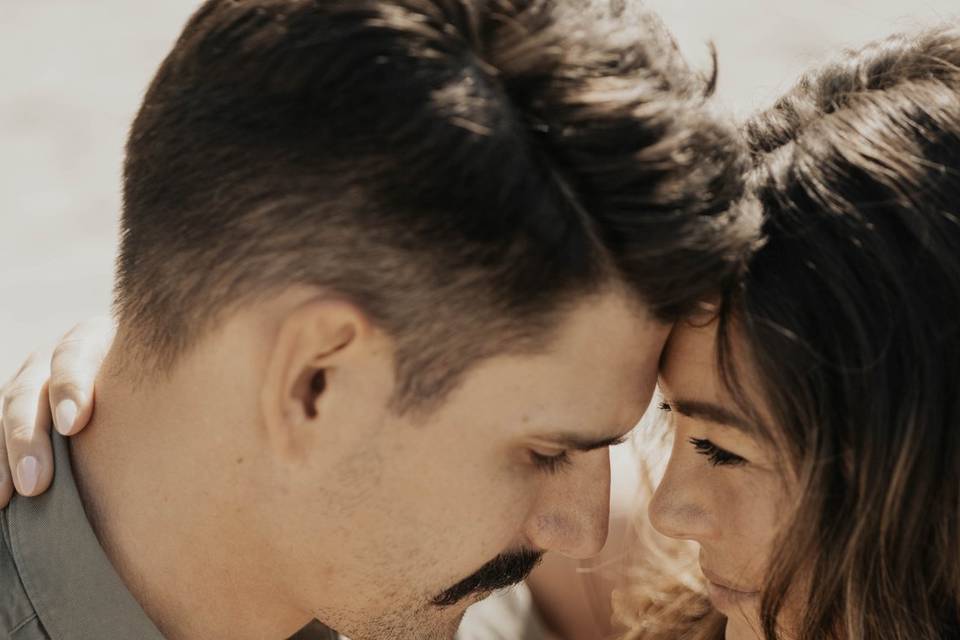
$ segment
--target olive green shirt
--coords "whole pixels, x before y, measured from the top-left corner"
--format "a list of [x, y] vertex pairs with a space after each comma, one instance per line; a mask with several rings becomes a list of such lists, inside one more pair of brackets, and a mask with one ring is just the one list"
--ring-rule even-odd
[[[55, 471], [52, 487], [37, 498], [16, 497], [0, 513], [0, 640], [164, 640], [162, 635], [124, 585], [101, 546], [86, 516], [74, 479], [67, 440], [54, 433], [53, 440]], [[533, 610], [529, 592], [524, 586], [493, 596], [469, 609], [456, 640], [543, 640], [543, 630]], [[336, 640], [339, 636], [316, 621], [294, 636], [294, 640]]]
[[0, 516], [0, 640], [95, 640], [116, 639], [163, 640], [162, 636], [123, 584], [99, 543], [87, 518], [73, 477], [67, 443], [64, 438], [54, 435], [55, 476], [51, 488], [40, 497], [26, 499], [16, 496]]

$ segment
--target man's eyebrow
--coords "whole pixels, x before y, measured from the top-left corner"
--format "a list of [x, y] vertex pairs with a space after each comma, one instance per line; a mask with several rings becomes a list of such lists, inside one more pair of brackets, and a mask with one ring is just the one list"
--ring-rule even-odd
[[619, 435], [598, 439], [587, 438], [579, 434], [569, 433], [562, 433], [546, 434], [540, 437], [544, 440], [569, 450], [587, 452], [618, 445], [624, 443], [628, 438], [631, 430]]
[[756, 431], [755, 427], [745, 418], [717, 404], [703, 401], [683, 399], [678, 399], [668, 403], [670, 409], [690, 418], [698, 419], [733, 428], [740, 431], [751, 433]]

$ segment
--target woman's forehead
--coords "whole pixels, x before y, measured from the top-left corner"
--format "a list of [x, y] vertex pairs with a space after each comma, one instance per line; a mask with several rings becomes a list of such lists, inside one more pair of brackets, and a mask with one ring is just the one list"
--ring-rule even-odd
[[704, 381], [718, 376], [716, 343], [718, 322], [714, 321], [704, 325], [696, 325], [685, 322], [680, 322], [674, 325], [663, 351], [660, 363], [660, 378], [669, 385], [682, 384], [696, 380]]
[[[730, 336], [730, 353], [735, 371], [735, 380], [730, 380], [722, 370], [718, 350], [719, 321], [715, 320], [704, 324], [678, 323], [669, 337], [661, 361], [658, 381], [661, 392], [670, 404], [691, 407], [689, 413], [706, 417], [727, 416], [719, 422], [737, 424], [742, 431], [754, 431], [758, 422], [765, 422], [770, 419], [763, 393], [749, 360], [745, 355], [744, 346], [735, 333]], [[730, 383], [736, 385], [736, 392], [731, 392]], [[744, 406], [745, 400], [750, 406]]]

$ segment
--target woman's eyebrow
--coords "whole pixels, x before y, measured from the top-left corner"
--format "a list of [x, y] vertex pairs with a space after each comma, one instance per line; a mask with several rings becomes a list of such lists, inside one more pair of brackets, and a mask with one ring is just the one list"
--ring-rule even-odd
[[752, 433], [756, 430], [751, 423], [743, 417], [720, 405], [710, 402], [688, 399], [675, 399], [669, 403], [671, 409], [687, 417], [703, 420], [732, 428], [747, 433]]

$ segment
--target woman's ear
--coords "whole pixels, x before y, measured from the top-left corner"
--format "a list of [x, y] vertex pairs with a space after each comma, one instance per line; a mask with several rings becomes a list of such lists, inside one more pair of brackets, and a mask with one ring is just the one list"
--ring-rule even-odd
[[362, 356], [362, 343], [371, 337], [371, 326], [365, 315], [352, 304], [334, 300], [311, 300], [296, 308], [283, 319], [270, 344], [260, 397], [261, 412], [270, 446], [279, 454], [288, 458], [301, 458], [309, 448], [308, 443], [322, 432], [325, 419], [326, 399], [341, 369]]

